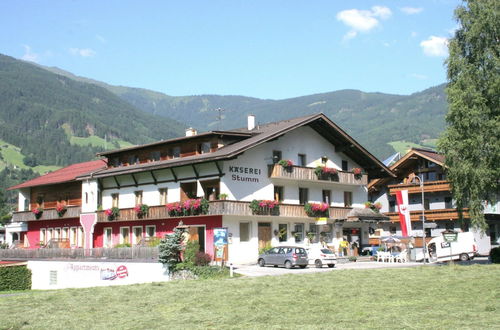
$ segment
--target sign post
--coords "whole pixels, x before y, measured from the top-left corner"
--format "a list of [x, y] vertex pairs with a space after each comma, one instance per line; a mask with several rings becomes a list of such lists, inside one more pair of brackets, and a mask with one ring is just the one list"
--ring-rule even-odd
[[222, 266], [228, 259], [228, 231], [227, 227], [222, 227], [220, 228], [214, 228], [214, 259], [216, 262], [220, 261]]

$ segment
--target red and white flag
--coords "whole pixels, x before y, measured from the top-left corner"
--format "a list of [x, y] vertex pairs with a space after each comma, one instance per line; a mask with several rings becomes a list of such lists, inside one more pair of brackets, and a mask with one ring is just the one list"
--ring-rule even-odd
[[402, 234], [402, 236], [406, 237], [412, 234], [410, 215], [408, 199], [408, 190], [402, 190], [396, 192], [396, 197], [398, 208], [400, 223]]

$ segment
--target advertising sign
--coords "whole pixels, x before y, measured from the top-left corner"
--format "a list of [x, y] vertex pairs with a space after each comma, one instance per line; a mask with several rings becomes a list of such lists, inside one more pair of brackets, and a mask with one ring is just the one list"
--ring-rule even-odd
[[442, 231], [443, 238], [445, 242], [455, 242], [457, 241], [458, 233], [453, 231], [444, 231], [443, 233]]
[[215, 261], [227, 261], [228, 259], [228, 231], [226, 227], [221, 227], [223, 228], [214, 228], [213, 233], [214, 231], [214, 249], [215, 255], [214, 257]]

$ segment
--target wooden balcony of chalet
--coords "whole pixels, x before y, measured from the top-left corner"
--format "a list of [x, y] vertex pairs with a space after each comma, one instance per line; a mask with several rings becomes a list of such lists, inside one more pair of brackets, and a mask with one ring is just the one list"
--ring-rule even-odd
[[48, 220], [52, 220], [74, 218], [79, 218], [81, 211], [81, 206], [66, 206], [66, 212], [60, 216], [59, 215], [55, 208], [51, 209], [44, 209], [43, 213], [38, 218], [30, 211], [26, 211], [14, 212], [12, 218], [11, 222], [24, 222], [29, 221]]
[[[459, 215], [457, 209], [436, 209], [434, 210], [425, 210], [426, 221], [454, 220], [459, 220]], [[421, 221], [421, 217], [422, 213], [421, 209], [416, 211], [410, 211], [410, 217], [411, 221]], [[399, 216], [398, 212], [389, 212], [384, 214], [389, 217], [391, 222], [399, 222]], [[464, 209], [463, 216], [465, 218], [469, 218], [468, 209]]]
[[[436, 192], [445, 191], [451, 191], [450, 181], [444, 180], [440, 180], [438, 181], [434, 181], [424, 182], [424, 193]], [[408, 193], [411, 194], [421, 193], [421, 189], [419, 183], [415, 184], [402, 184], [388, 185], [389, 191], [391, 195], [395, 195], [397, 191], [408, 190]]]
[[[277, 216], [284, 217], [309, 218], [304, 209], [304, 205], [286, 204], [279, 204], [279, 212], [260, 212], [260, 215], [255, 215], [249, 207], [250, 202], [222, 200], [208, 202], [209, 206], [208, 213], [203, 215], [222, 215], [245, 216], [261, 216], [270, 217]], [[109, 220], [104, 211], [98, 211], [98, 222], [128, 221], [149, 220], [172, 218], [183, 218], [179, 217], [170, 216], [165, 206], [150, 206], [148, 214], [139, 218], [133, 208], [128, 208], [120, 209], [120, 215], [114, 220]], [[329, 219], [346, 219], [349, 212], [353, 209], [349, 207], [329, 207]]]
[[269, 177], [271, 178], [298, 181], [306, 181], [320, 183], [328, 183], [346, 185], [367, 185], [368, 181], [368, 176], [364, 173], [358, 180], [352, 172], [339, 171], [335, 177], [331, 178], [319, 178], [315, 173], [315, 169], [310, 167], [294, 166], [289, 170], [278, 164], [269, 165]]

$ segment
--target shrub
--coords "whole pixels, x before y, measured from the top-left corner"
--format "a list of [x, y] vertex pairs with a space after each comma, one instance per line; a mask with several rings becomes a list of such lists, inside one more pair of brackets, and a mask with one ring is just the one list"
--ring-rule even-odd
[[209, 254], [199, 251], [198, 251], [195, 256], [195, 265], [198, 266], [208, 266], [212, 260], [212, 258]]
[[31, 271], [25, 266], [7, 266], [5, 267], [0, 267], [0, 291], [21, 290], [31, 290]]
[[490, 254], [491, 262], [494, 263], [500, 263], [500, 247], [496, 247], [496, 248], [491, 249]]
[[212, 279], [225, 278], [229, 277], [229, 270], [227, 267], [213, 266], [201, 266], [191, 265], [187, 263], [178, 263], [175, 268], [175, 272], [187, 271], [193, 274], [196, 278], [201, 279]]
[[129, 243], [121, 243], [116, 245], [115, 244], [114, 248], [122, 248], [131, 247], [131, 244]]
[[259, 255], [262, 254], [263, 254], [272, 248], [271, 243], [267, 243], [266, 246], [265, 246], [261, 248], [259, 248]]
[[199, 249], [199, 242], [197, 241], [188, 241], [186, 245], [185, 249], [183, 253], [183, 262], [186, 263], [195, 264], [196, 254], [198, 253]]
[[173, 234], [167, 234], [160, 242], [159, 247], [159, 260], [162, 264], [166, 265], [171, 273], [176, 271], [176, 267], [181, 261], [181, 256], [182, 246], [184, 229], [175, 228]]

